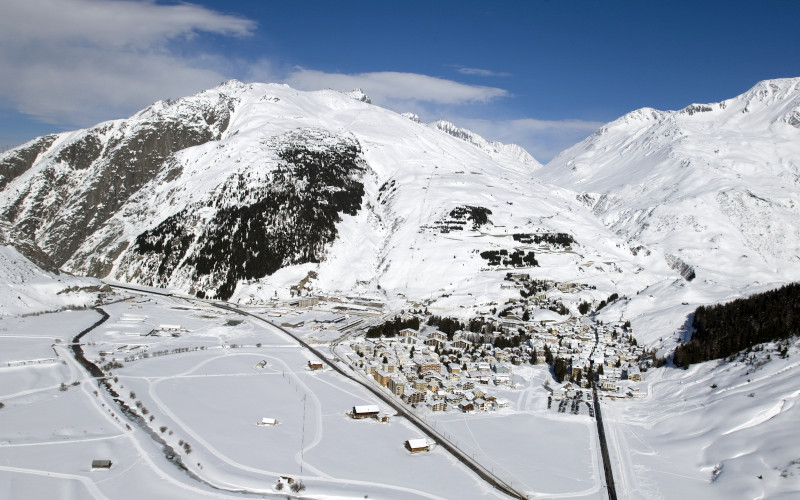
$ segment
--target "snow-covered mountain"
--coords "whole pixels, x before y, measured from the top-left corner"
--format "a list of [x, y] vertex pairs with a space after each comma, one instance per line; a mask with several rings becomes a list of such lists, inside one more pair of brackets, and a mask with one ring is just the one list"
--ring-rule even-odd
[[[541, 280], [571, 281], [591, 276], [582, 300], [598, 302], [614, 292], [630, 293], [675, 274], [662, 260], [647, 255], [634, 256], [567, 191], [540, 184], [531, 174], [541, 166], [520, 147], [491, 143], [475, 134], [443, 122], [429, 126], [371, 104], [363, 92], [301, 92], [282, 85], [231, 83], [173, 102], [159, 102], [128, 119], [104, 123], [89, 129], [37, 139], [0, 157], [0, 172], [7, 184], [0, 194], [0, 211], [10, 227], [34, 243], [61, 268], [69, 272], [179, 290], [208, 297], [256, 301], [302, 289], [328, 293], [355, 291], [381, 293], [389, 300], [434, 303], [451, 309], [495, 306], [500, 296], [519, 297], [518, 290], [501, 290], [507, 271], [522, 268]], [[533, 235], [567, 233], [572, 244], [559, 246]]]
[[[431, 313], [466, 318], [482, 313], [515, 326], [514, 315], [539, 321], [562, 321], [589, 305], [599, 321], [630, 320], [639, 345], [665, 353], [687, 333], [681, 328], [697, 305], [721, 302], [799, 279], [800, 79], [765, 81], [736, 99], [669, 112], [642, 109], [621, 117], [543, 167], [519, 147], [491, 142], [445, 121], [431, 124], [372, 105], [365, 92], [303, 92], [281, 85], [229, 83], [176, 101], [159, 102], [128, 119], [103, 123], [89, 129], [41, 137], [0, 156], [0, 317], [90, 305], [104, 293], [103, 283], [85, 275], [254, 304], [293, 294], [367, 295], [388, 302], [387, 311], [429, 308]], [[649, 370], [634, 400], [601, 402], [617, 488], [630, 498], [764, 496], [792, 496], [800, 473], [796, 441], [798, 344], [767, 344], [728, 361], [709, 362], [681, 370], [668, 366]], [[197, 342], [254, 343], [256, 324], [233, 326], [209, 307], [168, 298], [107, 305], [115, 319], [97, 334], [96, 355], [116, 344], [119, 354], [150, 345], [181, 352], [182, 376], [172, 406], [207, 433], [223, 420], [205, 411], [193, 411], [187, 386], [240, 396], [242, 380], [265, 381], [252, 376], [253, 366], [237, 362], [236, 391], [221, 383], [233, 373], [221, 363], [225, 376], [196, 376], [192, 371], [227, 350], [196, 350]], [[28, 395], [48, 404], [60, 398], [64, 414], [77, 415], [74, 397], [92, 407], [74, 428], [104, 429], [88, 391], [57, 389], [77, 373], [71, 362], [26, 368], [24, 391], [8, 378], [6, 454], [31, 460], [6, 472], [39, 475], [58, 469], [60, 479], [73, 481], [86, 471], [65, 474], [57, 454], [44, 467], [34, 444], [63, 446], [66, 432], [23, 435], [18, 426], [33, 414]], [[500, 461], [519, 461], [496, 436], [501, 425], [518, 441], [515, 425], [536, 431], [537, 446], [565, 450], [582, 439], [539, 422], [555, 422], [555, 412], [543, 413], [549, 369], [524, 365], [515, 369], [514, 406], [483, 428]], [[319, 421], [361, 398], [352, 386], [336, 391], [332, 370], [301, 378], [294, 368], [307, 362], [307, 352], [279, 337], [240, 351], [271, 363], [298, 381], [288, 392], [305, 386]], [[154, 376], [143, 357], [121, 369], [126, 394], [147, 394], [176, 435], [193, 427], [168, 414], [155, 389], [173, 377]], [[40, 323], [6, 322], [12, 338], [34, 330], [37, 344], [11, 350], [5, 361], [31, 360], [56, 337], [71, 335], [97, 320], [93, 314], [43, 337]], [[134, 465], [142, 462], [141, 448], [119, 439], [122, 426], [106, 431], [109, 441], [80, 439], [87, 456], [107, 456], [109, 448]], [[191, 432], [207, 470], [195, 459], [202, 478], [231, 484], [234, 463]], [[147, 344], [129, 346], [133, 322], [172, 323], [175, 314], [194, 329], [191, 336], [147, 336]], [[247, 436], [256, 426], [240, 426], [241, 407], [218, 404], [237, 419], [218, 439]], [[304, 404], [280, 403], [289, 430], [306, 421]], [[336, 487], [353, 479], [319, 457], [314, 463]], [[598, 467], [596, 487], [553, 495], [591, 498], [603, 494]], [[589, 416], [561, 415], [571, 429], [592, 423]], [[246, 480], [264, 486], [262, 453], [252, 476]], [[590, 466], [596, 435], [587, 432], [584, 453]], [[479, 426], [463, 423], [476, 446]], [[439, 420], [458, 436], [456, 419]], [[144, 473], [125, 464], [117, 475]], [[340, 441], [320, 440], [316, 441], [338, 450]], [[336, 489], [338, 499], [356, 491]], [[241, 445], [231, 456], [250, 451]]]
[[634, 111], [603, 127], [582, 142], [561, 153], [535, 174], [542, 180], [579, 193], [577, 197], [633, 248], [639, 246], [663, 254], [672, 266], [691, 277], [732, 290], [760, 283], [782, 282], [800, 279], [800, 78], [763, 81], [740, 96], [717, 103], [691, 105], [679, 111], [660, 111], [647, 108]]
[[488, 141], [479, 135], [466, 129], [458, 127], [452, 123], [444, 120], [440, 120], [430, 124], [430, 126], [478, 147], [489, 154], [494, 159], [499, 162], [503, 162], [513, 164], [522, 164], [531, 170], [535, 170], [543, 166], [523, 148], [515, 144], [506, 144], [495, 141]]
[[[185, 291], [202, 296], [255, 302], [292, 293], [378, 293], [399, 308], [425, 304], [448, 314], [485, 312], [519, 298], [519, 290], [508, 285], [506, 273], [521, 269], [533, 279], [584, 284], [579, 293], [565, 294], [563, 304], [574, 312], [580, 300], [597, 304], [613, 293], [630, 297], [602, 311], [609, 319], [630, 318], [647, 344], [670, 335], [695, 305], [726, 300], [800, 278], [798, 203], [797, 195], [800, 122], [799, 79], [764, 81], [742, 96], [715, 104], [693, 105], [675, 113], [641, 109], [612, 122], [543, 167], [519, 147], [491, 142], [445, 121], [427, 125], [411, 114], [401, 115], [373, 105], [363, 92], [301, 92], [283, 85], [228, 83], [193, 96], [157, 103], [126, 120], [110, 121], [89, 129], [40, 138], [0, 156], [0, 209], [5, 237], [27, 255], [69, 272]], [[542, 235], [567, 234], [566, 242]], [[551, 312], [542, 310], [533, 314], [546, 319]]]

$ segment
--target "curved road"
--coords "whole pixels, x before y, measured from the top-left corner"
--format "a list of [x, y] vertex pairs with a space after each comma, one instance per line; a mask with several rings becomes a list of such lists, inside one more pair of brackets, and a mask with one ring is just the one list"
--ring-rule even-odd
[[407, 409], [402, 405], [370, 383], [356, 376], [331, 360], [321, 352], [307, 343], [295, 334], [258, 315], [239, 309], [228, 304], [211, 300], [184, 297], [170, 293], [148, 290], [115, 284], [108, 284], [112, 287], [142, 293], [173, 297], [179, 299], [200, 301], [209, 305], [245, 316], [249, 316], [265, 323], [286, 334], [317, 357], [324, 363], [340, 374], [358, 383], [379, 398], [436, 442], [486, 482], [498, 490], [511, 497], [524, 500], [528, 498], [525, 494], [516, 490], [510, 485], [496, 476], [492, 472], [463, 452], [440, 434], [436, 430]]

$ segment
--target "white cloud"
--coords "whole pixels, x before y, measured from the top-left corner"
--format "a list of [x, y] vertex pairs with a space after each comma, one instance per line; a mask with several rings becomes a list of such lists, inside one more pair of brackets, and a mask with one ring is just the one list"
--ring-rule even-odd
[[0, 81], [0, 103], [47, 122], [88, 125], [112, 115], [122, 116], [161, 98], [182, 96], [217, 84], [226, 78], [219, 69], [226, 66], [222, 59], [197, 61], [170, 53], [170, 41], [191, 38], [201, 32], [230, 36], [247, 36], [255, 27], [255, 23], [247, 19], [223, 14], [193, 4], [161, 5], [151, 1], [91, 0], [26, 0], [0, 2], [0, 63], [5, 75]]
[[603, 122], [576, 120], [542, 120], [529, 118], [509, 120], [494, 120], [462, 118], [451, 118], [453, 122], [459, 126], [472, 130], [489, 140], [518, 144], [523, 147], [540, 162], [545, 163], [551, 160], [555, 155], [581, 141], [605, 123]]
[[513, 76], [509, 73], [505, 72], [496, 72], [491, 70], [476, 68], [463, 67], [459, 67], [457, 70], [459, 73], [467, 75], [473, 75], [487, 77], [508, 77]]
[[420, 74], [397, 72], [374, 72], [354, 74], [329, 73], [297, 67], [287, 75], [284, 82], [300, 90], [318, 90], [322, 88], [331, 88], [344, 91], [360, 88], [366, 92], [375, 104], [397, 109], [401, 106], [409, 106], [415, 103], [433, 103], [447, 105], [454, 105], [472, 103], [484, 103], [510, 95], [505, 89], [492, 87], [466, 84], [445, 79]]
[[[332, 73], [297, 67], [288, 69], [275, 68], [268, 58], [257, 61], [231, 61], [219, 55], [201, 53], [192, 57], [174, 52], [175, 43], [191, 39], [201, 33], [240, 37], [250, 35], [256, 27], [252, 20], [224, 14], [194, 4], [163, 5], [150, 0], [0, 0], [0, 66], [4, 69], [0, 83], [0, 108], [11, 108], [45, 122], [71, 126], [88, 126], [102, 120], [126, 116], [159, 99], [184, 96], [217, 85], [244, 67], [249, 67], [250, 80], [283, 82], [302, 90], [362, 88], [376, 104], [401, 112], [412, 111], [429, 120], [452, 116], [463, 105], [481, 105], [512, 96], [506, 89], [468, 84], [421, 74], [387, 71], [352, 74]], [[562, 149], [580, 140], [602, 124], [582, 121], [546, 121], [530, 119], [499, 121], [455, 118], [454, 123], [471, 129], [489, 139], [521, 144], [540, 160], [546, 161]], [[460, 67], [460, 74], [484, 76], [509, 76], [484, 69]]]

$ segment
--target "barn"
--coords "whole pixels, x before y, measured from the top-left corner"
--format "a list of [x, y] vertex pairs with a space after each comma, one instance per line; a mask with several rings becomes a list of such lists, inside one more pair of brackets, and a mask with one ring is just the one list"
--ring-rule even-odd
[[380, 411], [378, 405], [362, 405], [360, 406], [354, 406], [352, 410], [352, 418], [357, 419], [370, 418], [377, 418]]
[[426, 439], [423, 438], [419, 439], [410, 439], [405, 442], [405, 447], [412, 453], [416, 453], [425, 451], [429, 451], [429, 446]]

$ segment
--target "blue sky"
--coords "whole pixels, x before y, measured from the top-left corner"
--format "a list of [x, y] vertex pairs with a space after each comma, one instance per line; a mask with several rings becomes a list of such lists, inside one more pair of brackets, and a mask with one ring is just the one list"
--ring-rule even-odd
[[362, 87], [375, 103], [400, 112], [413, 111], [426, 121], [444, 118], [492, 139], [521, 144], [542, 162], [590, 134], [596, 127], [642, 106], [676, 110], [694, 102], [713, 102], [739, 95], [762, 79], [800, 76], [796, 22], [800, 17], [800, 2], [792, 0], [663, 2], [657, 1], [550, 0], [546, 1], [282, 1], [197, 0], [183, 3], [129, 0], [0, 0], [0, 148], [9, 148], [42, 134], [90, 126], [100, 121], [127, 116], [157, 100], [185, 96], [229, 79], [283, 82], [304, 90]]

